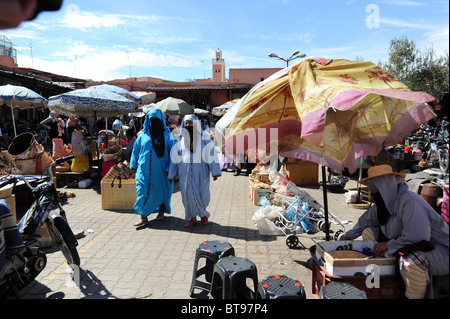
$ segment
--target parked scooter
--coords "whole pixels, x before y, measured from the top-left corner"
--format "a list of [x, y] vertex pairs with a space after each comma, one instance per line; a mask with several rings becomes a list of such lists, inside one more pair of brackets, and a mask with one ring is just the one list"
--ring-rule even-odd
[[5, 200], [0, 200], [0, 300], [10, 296], [17, 296], [19, 291], [32, 282], [46, 266], [47, 260], [46, 255], [40, 249], [40, 244], [35, 238], [29, 237], [23, 238], [19, 232], [14, 218]]
[[69, 265], [80, 266], [80, 259], [76, 248], [78, 243], [67, 221], [66, 215], [60, 204], [59, 198], [54, 187], [52, 167], [74, 158], [74, 156], [68, 156], [57, 160], [50, 164], [48, 169], [50, 181], [41, 183], [34, 188], [25, 176], [19, 175], [8, 176], [0, 180], [0, 188], [13, 183], [23, 181], [27, 187], [31, 189], [36, 199], [30, 208], [17, 225], [7, 205], [0, 202], [0, 215], [1, 219], [0, 228], [0, 298], [15, 294], [31, 282], [46, 266], [46, 255], [39, 250], [40, 244], [33, 236], [41, 227], [45, 223], [53, 241], [61, 250]]

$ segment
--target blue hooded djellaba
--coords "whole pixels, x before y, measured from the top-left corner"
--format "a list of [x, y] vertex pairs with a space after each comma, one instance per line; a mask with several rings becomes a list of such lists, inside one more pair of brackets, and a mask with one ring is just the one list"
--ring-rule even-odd
[[[168, 179], [173, 180], [178, 174], [179, 178], [179, 185], [186, 214], [185, 219], [187, 221], [197, 216], [210, 218], [210, 214], [207, 210], [210, 200], [210, 176], [221, 176], [221, 171], [218, 158], [213, 143], [208, 133], [202, 131], [200, 123], [195, 115], [187, 115], [183, 118], [181, 133], [171, 153], [171, 163]], [[188, 120], [193, 121], [194, 125], [193, 130], [189, 132], [184, 123]]]
[[137, 214], [148, 217], [151, 214], [158, 213], [160, 205], [165, 204], [165, 213], [171, 214], [171, 208], [170, 204], [173, 191], [173, 184], [168, 182], [167, 176], [170, 166], [170, 150], [174, 146], [175, 142], [168, 127], [166, 126], [162, 111], [159, 109], [152, 109], [147, 112], [143, 128], [135, 142], [130, 162], [130, 168], [136, 169], [136, 191], [137, 199], [134, 208]]

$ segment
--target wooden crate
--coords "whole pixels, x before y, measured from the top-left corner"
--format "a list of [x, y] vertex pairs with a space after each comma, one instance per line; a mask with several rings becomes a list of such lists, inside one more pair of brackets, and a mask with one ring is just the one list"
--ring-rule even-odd
[[[122, 179], [121, 182], [117, 179], [114, 181], [114, 185], [112, 188], [111, 184], [114, 180], [109, 179], [103, 179], [101, 182], [101, 206], [102, 210], [134, 210], [134, 205], [136, 201], [136, 181], [133, 179]], [[119, 189], [119, 182], [121, 186]]]

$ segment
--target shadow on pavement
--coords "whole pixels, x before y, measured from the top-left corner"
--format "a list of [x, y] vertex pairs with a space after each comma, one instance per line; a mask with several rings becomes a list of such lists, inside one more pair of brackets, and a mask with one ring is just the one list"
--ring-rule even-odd
[[213, 234], [221, 237], [225, 237], [239, 239], [247, 241], [262, 241], [267, 242], [272, 241], [276, 241], [276, 236], [264, 236], [259, 234], [258, 230], [249, 229], [244, 227], [236, 226], [225, 226], [209, 221], [207, 225], [202, 225], [201, 222], [197, 222], [194, 226], [187, 228], [185, 225], [185, 220], [174, 216], [166, 216], [163, 221], [150, 220], [146, 226], [138, 228], [136, 229], [139, 231], [150, 229], [169, 230], [180, 231], [198, 234]]

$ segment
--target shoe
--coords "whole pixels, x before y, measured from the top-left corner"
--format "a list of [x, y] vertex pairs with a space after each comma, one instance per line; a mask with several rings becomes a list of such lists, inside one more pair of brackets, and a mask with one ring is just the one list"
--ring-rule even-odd
[[156, 218], [157, 221], [160, 221], [164, 219], [165, 218], [164, 213], [165, 212], [159, 212]]
[[201, 222], [204, 226], [205, 225], [208, 223], [208, 218], [209, 217], [205, 216], [201, 218]]
[[242, 170], [236, 170], [233, 175], [234, 176], [239, 176], [241, 171]]
[[148, 224], [149, 222], [147, 217], [145, 216], [141, 216], [141, 221], [140, 221], [137, 223], [133, 225], [137, 228], [142, 227]]
[[187, 221], [185, 225], [185, 227], [191, 227], [195, 225], [196, 224], [196, 220], [190, 219], [192, 220]]

